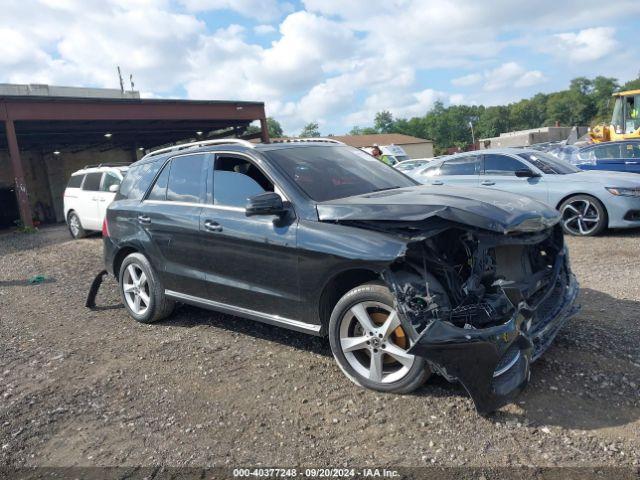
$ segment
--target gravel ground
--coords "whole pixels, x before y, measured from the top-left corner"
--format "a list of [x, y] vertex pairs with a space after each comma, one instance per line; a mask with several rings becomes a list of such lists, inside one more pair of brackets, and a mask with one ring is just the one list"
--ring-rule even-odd
[[[64, 227], [51, 227], [30, 235], [13, 233], [0, 236], [0, 466], [168, 465], [173, 466], [341, 466], [345, 465], [446, 466], [637, 466], [640, 462], [640, 281], [640, 232], [612, 233], [597, 238], [569, 239], [573, 267], [581, 283], [583, 310], [563, 330], [545, 356], [533, 366], [532, 382], [518, 401], [483, 419], [460, 387], [435, 377], [413, 395], [381, 394], [357, 388], [343, 376], [331, 357], [328, 341], [246, 320], [182, 306], [170, 320], [152, 326], [135, 323], [119, 305], [115, 282], [111, 278], [103, 286], [97, 302], [114, 307], [92, 312], [83, 307], [89, 283], [102, 267], [100, 237], [71, 241]], [[28, 285], [25, 280], [39, 273], [47, 276], [44, 284]]]

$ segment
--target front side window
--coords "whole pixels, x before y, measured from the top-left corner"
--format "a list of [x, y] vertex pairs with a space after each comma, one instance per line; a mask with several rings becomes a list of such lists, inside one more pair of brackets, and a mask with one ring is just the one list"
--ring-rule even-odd
[[287, 147], [262, 152], [280, 169], [312, 200], [320, 202], [397, 188], [414, 186], [418, 184], [394, 168], [355, 148], [346, 146], [315, 146]]
[[563, 161], [543, 152], [529, 153], [531, 152], [524, 152], [517, 155], [533, 164], [537, 168], [546, 174], [568, 174], [581, 172], [581, 170], [567, 162]]
[[82, 189], [86, 191], [99, 191], [102, 177], [102, 172], [96, 172], [87, 174]]
[[269, 191], [275, 191], [274, 185], [254, 164], [244, 157], [236, 156], [216, 156], [213, 180], [213, 197], [215, 205], [245, 208], [248, 198]]
[[622, 157], [627, 158], [640, 159], [640, 143], [627, 143], [622, 145]]
[[523, 163], [509, 156], [497, 154], [488, 154], [484, 156], [484, 171], [485, 175], [515, 175], [516, 171], [527, 168]]
[[106, 172], [103, 180], [101, 190], [105, 192], [110, 192], [110, 187], [114, 185], [115, 185], [119, 186], [121, 181], [119, 177], [115, 174], [111, 172]]
[[171, 162], [166, 194], [166, 200], [171, 201], [178, 202], [199, 203], [204, 185], [204, 176], [203, 163], [204, 155], [197, 154], [174, 157]]
[[440, 170], [441, 175], [477, 175], [478, 156], [466, 156], [464, 157], [456, 158], [446, 161], [441, 165]]

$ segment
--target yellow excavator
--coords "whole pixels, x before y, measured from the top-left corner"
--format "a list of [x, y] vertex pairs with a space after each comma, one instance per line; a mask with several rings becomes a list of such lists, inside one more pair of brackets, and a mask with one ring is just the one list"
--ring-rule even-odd
[[589, 134], [593, 143], [597, 143], [611, 141], [617, 141], [629, 139], [640, 139], [640, 89], [614, 93], [613, 96], [615, 100], [612, 118], [609, 125], [598, 125], [589, 129]]

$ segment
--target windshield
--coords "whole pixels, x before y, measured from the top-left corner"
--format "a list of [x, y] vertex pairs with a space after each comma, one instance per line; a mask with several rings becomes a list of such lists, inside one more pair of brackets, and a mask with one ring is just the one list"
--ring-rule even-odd
[[368, 154], [354, 148], [346, 146], [306, 146], [304, 147], [292, 147], [262, 152], [267, 157], [286, 173], [298, 186], [301, 190], [313, 200], [319, 202], [379, 191], [418, 185], [417, 183], [395, 169], [387, 165]]
[[581, 170], [574, 166], [566, 162], [560, 160], [550, 155], [543, 152], [529, 153], [531, 152], [524, 152], [516, 154], [531, 163], [545, 174], [569, 174], [581, 172]]

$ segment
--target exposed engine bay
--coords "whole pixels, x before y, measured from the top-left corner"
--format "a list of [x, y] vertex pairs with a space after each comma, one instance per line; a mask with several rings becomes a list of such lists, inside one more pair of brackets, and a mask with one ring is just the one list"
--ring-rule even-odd
[[574, 304], [578, 289], [575, 277], [570, 272], [561, 226], [557, 225], [535, 232], [497, 233], [444, 221], [435, 229], [432, 221], [423, 232], [417, 222], [408, 228], [405, 221], [398, 231], [394, 222], [372, 222], [365, 227], [411, 237], [405, 252], [381, 274], [394, 294], [400, 319], [412, 340], [411, 353], [425, 357], [431, 369], [449, 380], [461, 382], [472, 397], [480, 413], [487, 413], [508, 402], [526, 386], [530, 376], [529, 364], [540, 356], [550, 344], [560, 328], [577, 310]]

